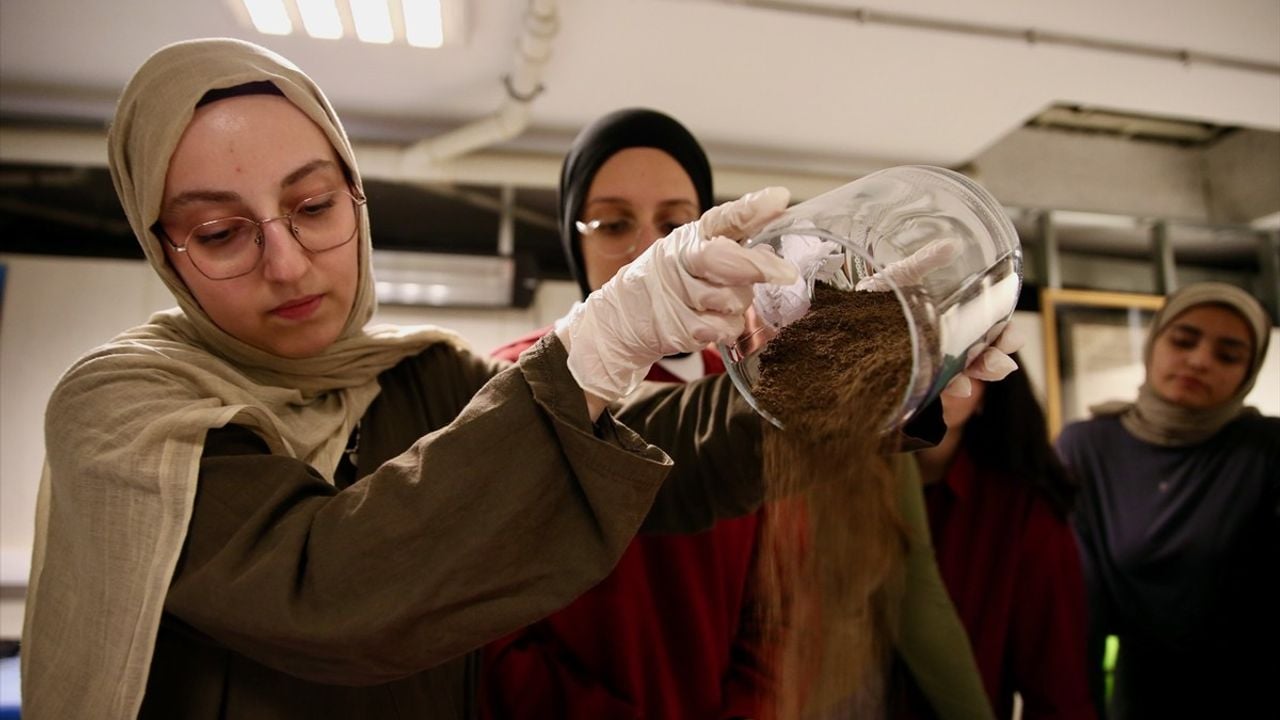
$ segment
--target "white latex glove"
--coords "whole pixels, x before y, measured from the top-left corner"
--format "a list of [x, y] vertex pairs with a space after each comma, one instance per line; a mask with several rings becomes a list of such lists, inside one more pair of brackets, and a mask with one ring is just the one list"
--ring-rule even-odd
[[[796, 267], [798, 271], [796, 281], [789, 285], [759, 284], [754, 287], [754, 305], [760, 318], [775, 331], [806, 315], [810, 307], [809, 290], [810, 279], [815, 282], [830, 282], [842, 263], [841, 248], [837, 243], [799, 232], [792, 232], [781, 236], [778, 245], [778, 255]], [[795, 230], [803, 230], [814, 225], [810, 222], [802, 221], [796, 224]]]
[[1010, 355], [1023, 346], [1025, 339], [1012, 323], [1006, 323], [993, 344], [987, 347], [970, 359], [963, 371], [951, 379], [941, 393], [962, 398], [971, 396], [972, 391], [971, 378], [986, 381], [1000, 381], [1019, 367]]
[[888, 280], [899, 286], [920, 285], [929, 273], [950, 263], [960, 255], [961, 245], [954, 237], [932, 241], [908, 257], [888, 265], [879, 272], [861, 280], [855, 285], [855, 290], [876, 291], [886, 291], [891, 289]]
[[[874, 291], [890, 291], [890, 281], [899, 287], [922, 284], [928, 274], [953, 262], [960, 255], [961, 245], [954, 237], [932, 241], [904, 259], [890, 264], [871, 276], [860, 280], [855, 286], [857, 290]], [[1025, 340], [1013, 327], [1011, 323], [1006, 323], [994, 343], [972, 356], [962, 371], [950, 380], [942, 392], [957, 397], [970, 397], [972, 390], [971, 378], [986, 381], [999, 381], [1016, 369], [1018, 364], [1009, 356], [1023, 346]]]
[[584, 391], [609, 403], [632, 392], [655, 362], [664, 356], [701, 349], [708, 343], [736, 339], [743, 331], [745, 310], [751, 303], [753, 283], [791, 284], [796, 278], [795, 267], [776, 256], [769, 247], [745, 248], [738, 243], [760, 229], [785, 209], [790, 197], [788, 190], [774, 187], [755, 192], [707, 211], [698, 221], [680, 227], [657, 242], [556, 323], [555, 332], [568, 351], [568, 369]]

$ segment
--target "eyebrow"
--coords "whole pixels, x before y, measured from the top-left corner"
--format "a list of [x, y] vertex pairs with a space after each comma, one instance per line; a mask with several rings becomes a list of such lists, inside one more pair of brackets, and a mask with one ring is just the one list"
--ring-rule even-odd
[[[1218, 337], [1213, 340], [1218, 344], [1234, 348], [1249, 348], [1250, 342], [1232, 337]], [[1174, 323], [1170, 329], [1179, 331], [1200, 337], [1205, 334], [1197, 327], [1179, 323]]]
[[[241, 200], [241, 196], [237, 193], [229, 191], [200, 189], [183, 192], [177, 195], [166, 202], [161, 214], [169, 213], [181, 207], [192, 204], [205, 202], [214, 203], [229, 203]], [[333, 161], [328, 159], [317, 159], [306, 163], [287, 174], [280, 183], [281, 190], [287, 188], [321, 169], [336, 168], [337, 164]]]
[[334, 161], [327, 159], [316, 159], [305, 164], [285, 176], [280, 185], [283, 189], [301, 180], [307, 176], [321, 169], [333, 168], [337, 169], [337, 165]]
[[[597, 204], [619, 204], [632, 205], [632, 201], [628, 198], [607, 196], [593, 199], [586, 203], [584, 209]], [[696, 204], [692, 201], [684, 199], [669, 199], [658, 202], [658, 208], [667, 208], [675, 206], [688, 206], [696, 209]]]

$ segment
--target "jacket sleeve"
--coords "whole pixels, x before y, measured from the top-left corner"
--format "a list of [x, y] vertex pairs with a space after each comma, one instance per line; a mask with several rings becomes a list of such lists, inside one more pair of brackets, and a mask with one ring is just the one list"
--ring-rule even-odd
[[647, 383], [612, 410], [618, 421], [667, 453], [673, 461], [672, 473], [659, 492], [643, 530], [652, 533], [697, 532], [710, 528], [717, 520], [745, 515], [758, 509], [764, 497], [764, 481], [761, 470], [761, 419], [738, 394], [729, 377], [722, 373], [683, 384]]
[[989, 719], [994, 717], [967, 635], [941, 578], [934, 555], [924, 500], [923, 488], [914, 460], [900, 455], [895, 462], [901, 514], [908, 533], [905, 593], [903, 598], [900, 633], [897, 650], [918, 685], [941, 720]]
[[[555, 341], [544, 343], [489, 380], [465, 406], [441, 413], [444, 424], [345, 489], [338, 490], [301, 461], [268, 453], [264, 443], [249, 431], [232, 427], [212, 434], [205, 448], [194, 511], [180, 563], [166, 600], [166, 612], [228, 648], [274, 668], [311, 681], [349, 685], [378, 683], [412, 674], [466, 652], [557, 609], [607, 574], [643, 519], [670, 465], [667, 458], [624, 428], [598, 434], [588, 420], [581, 392], [565, 369], [563, 348]], [[456, 370], [457, 360], [444, 353], [435, 369], [446, 377]]]

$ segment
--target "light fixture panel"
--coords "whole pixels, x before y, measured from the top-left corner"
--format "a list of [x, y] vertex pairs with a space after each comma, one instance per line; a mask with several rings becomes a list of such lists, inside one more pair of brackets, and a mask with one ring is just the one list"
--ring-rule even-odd
[[395, 40], [395, 31], [392, 19], [392, 9], [388, 0], [348, 0], [356, 35], [361, 41], [378, 44], [389, 44]]
[[274, 35], [287, 35], [293, 32], [294, 27], [284, 0], [232, 0], [233, 9], [239, 10], [238, 15], [246, 22], [263, 34]]
[[401, 0], [404, 17], [406, 42], [415, 47], [430, 48], [438, 48], [443, 45], [444, 39], [443, 17], [440, 0]]
[[463, 44], [465, 37], [465, 0], [227, 0], [240, 23], [268, 35], [306, 34], [313, 38], [330, 39], [353, 37], [363, 42], [386, 45], [407, 44], [413, 47], [432, 49]]
[[294, 0], [301, 15], [303, 27], [311, 37], [319, 39], [339, 39], [343, 37], [344, 31], [340, 15], [334, 0]]

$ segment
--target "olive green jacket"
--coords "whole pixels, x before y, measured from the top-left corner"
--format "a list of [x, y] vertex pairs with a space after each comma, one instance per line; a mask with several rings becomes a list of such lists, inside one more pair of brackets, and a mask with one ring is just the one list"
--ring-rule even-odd
[[[592, 425], [580, 390], [565, 368], [564, 350], [552, 334], [508, 367], [440, 342], [381, 375], [381, 393], [362, 418], [353, 447], [332, 486], [302, 462], [271, 454], [253, 432], [235, 426], [209, 434], [184, 552], [170, 588], [140, 717], [204, 718], [473, 718], [480, 695], [475, 648], [557, 610], [607, 575], [637, 530], [687, 533], [757, 508], [763, 496], [759, 451], [760, 422], [723, 375], [688, 384], [645, 387]], [[925, 588], [907, 593], [901, 653], [944, 718], [984, 717], [965, 693], [972, 683], [982, 693], [967, 645], [929, 552], [910, 561], [908, 586]], [[919, 518], [906, 502], [908, 523], [928, 536], [918, 496]], [[973, 679], [951, 677], [967, 656]]]

